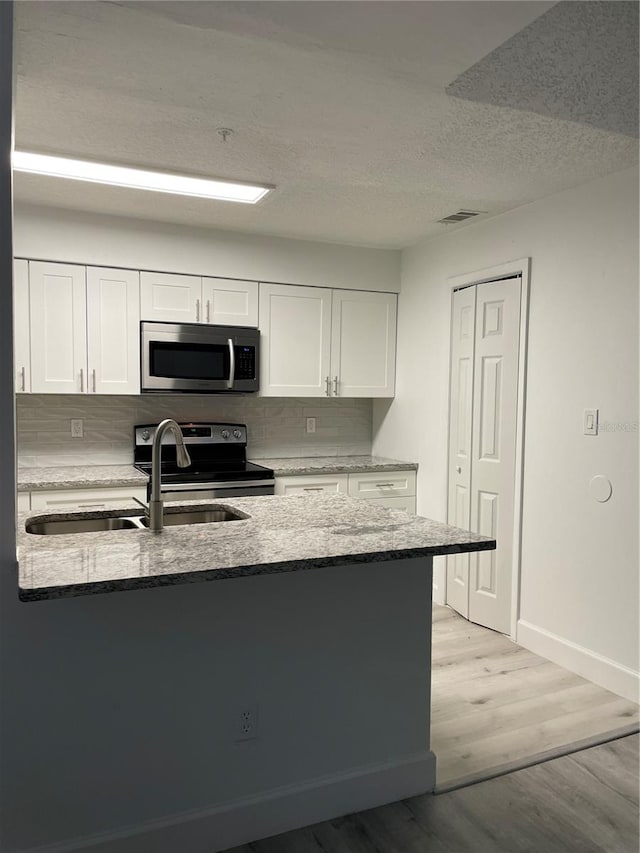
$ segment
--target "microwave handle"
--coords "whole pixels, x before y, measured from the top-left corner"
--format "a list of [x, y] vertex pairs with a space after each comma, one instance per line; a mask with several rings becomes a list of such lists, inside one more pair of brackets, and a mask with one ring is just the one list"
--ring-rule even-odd
[[234, 385], [235, 375], [235, 353], [234, 348], [233, 341], [230, 337], [228, 340], [229, 352], [229, 378], [227, 382], [227, 388], [231, 389]]

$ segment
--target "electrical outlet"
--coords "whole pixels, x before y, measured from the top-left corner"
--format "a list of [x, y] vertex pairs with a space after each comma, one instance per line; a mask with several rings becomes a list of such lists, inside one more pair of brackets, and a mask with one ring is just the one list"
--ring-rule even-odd
[[239, 711], [236, 722], [236, 733], [235, 738], [236, 742], [251, 740], [258, 737], [258, 709], [257, 705], [245, 705]]
[[306, 417], [306, 434], [312, 434], [316, 432], [316, 417]]
[[70, 419], [71, 432], [71, 436], [75, 438], [82, 438], [84, 433], [83, 428], [83, 419]]

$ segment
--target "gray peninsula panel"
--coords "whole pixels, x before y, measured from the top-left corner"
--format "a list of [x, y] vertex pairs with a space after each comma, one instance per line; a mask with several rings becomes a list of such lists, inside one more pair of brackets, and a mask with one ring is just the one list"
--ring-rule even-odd
[[[338, 495], [322, 496], [266, 496], [224, 500], [216, 504], [238, 510], [250, 517], [241, 520], [207, 524], [167, 526], [160, 534], [143, 529], [47, 536], [25, 533], [25, 521], [35, 518], [66, 518], [70, 512], [22, 513], [19, 518], [19, 598], [26, 601], [244, 577], [280, 572], [288, 572], [342, 565], [370, 563], [416, 557], [495, 549], [495, 540], [438, 522], [373, 505], [365, 501]], [[117, 516], [116, 510], [82, 513], [82, 517]], [[194, 510], [211, 502], [192, 502]]]

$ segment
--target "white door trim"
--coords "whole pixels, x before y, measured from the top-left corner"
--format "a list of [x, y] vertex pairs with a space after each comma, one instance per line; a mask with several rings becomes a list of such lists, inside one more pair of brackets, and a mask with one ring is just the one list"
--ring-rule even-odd
[[[520, 312], [516, 438], [516, 451], [514, 505], [514, 522], [512, 555], [513, 575], [512, 580], [511, 627], [510, 638], [517, 642], [517, 634], [520, 611], [521, 556], [522, 520], [524, 465], [525, 412], [526, 394], [526, 369], [529, 309], [529, 286], [531, 258], [526, 257], [487, 268], [450, 277], [447, 280], [451, 293], [451, 301], [455, 290], [493, 280], [517, 276], [521, 276], [521, 295]], [[440, 561], [440, 565], [433, 572], [438, 574], [436, 583], [439, 603], [446, 602], [446, 562]], [[449, 379], [447, 435], [447, 465], [449, 456], [451, 397], [451, 383]], [[451, 375], [451, 345], [449, 345], [449, 378]], [[446, 506], [449, 500], [449, 478], [447, 477]], [[452, 311], [450, 312], [450, 342], [451, 336]]]

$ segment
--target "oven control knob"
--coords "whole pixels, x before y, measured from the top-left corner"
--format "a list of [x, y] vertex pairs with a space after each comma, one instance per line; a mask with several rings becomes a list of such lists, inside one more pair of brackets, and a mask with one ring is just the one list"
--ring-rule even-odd
[[149, 430], [144, 429], [141, 434], [141, 438], [146, 442], [150, 439], [150, 434]]
[[225, 439], [225, 440], [229, 438], [230, 434], [228, 430], [222, 430], [221, 433], [222, 438]]
[[233, 431], [233, 434], [234, 438], [239, 439], [242, 437], [242, 434], [240, 430], [237, 429]]

